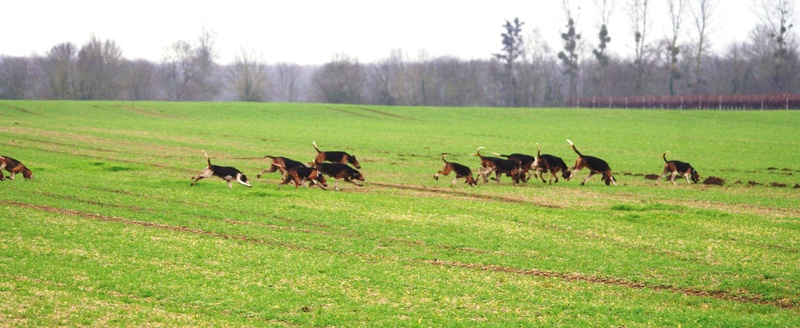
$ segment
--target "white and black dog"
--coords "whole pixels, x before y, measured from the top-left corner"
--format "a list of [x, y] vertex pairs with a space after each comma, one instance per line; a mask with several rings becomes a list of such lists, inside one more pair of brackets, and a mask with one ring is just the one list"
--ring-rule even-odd
[[242, 172], [235, 168], [222, 166], [212, 165], [208, 155], [204, 150], [202, 150], [207, 160], [208, 166], [198, 175], [192, 177], [193, 181], [190, 186], [195, 185], [199, 180], [213, 176], [219, 177], [228, 182], [229, 188], [232, 189], [231, 182], [234, 180], [243, 185], [249, 187], [253, 187], [248, 182], [247, 177]]

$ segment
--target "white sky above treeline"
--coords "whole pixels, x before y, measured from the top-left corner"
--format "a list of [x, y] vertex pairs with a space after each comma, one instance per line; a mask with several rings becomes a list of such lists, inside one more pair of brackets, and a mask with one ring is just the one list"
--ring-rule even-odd
[[[256, 1], [213, 1], [201, 0], [185, 1], [29, 0], [25, 1], [7, 1], [0, 6], [0, 55], [19, 56], [43, 55], [56, 44], [71, 42], [80, 47], [93, 35], [102, 40], [110, 39], [116, 42], [127, 59], [146, 59], [156, 62], [161, 60], [167, 47], [177, 40], [195, 41], [204, 27], [216, 34], [215, 47], [219, 55], [218, 63], [231, 63], [243, 47], [256, 52], [267, 63], [289, 62], [304, 65], [324, 64], [338, 54], [344, 54], [363, 63], [375, 62], [388, 57], [392, 50], [402, 49], [412, 61], [423, 51], [428, 57], [451, 56], [465, 60], [490, 58], [491, 54], [500, 52], [504, 21], [517, 17], [523, 22], [526, 36], [536, 28], [556, 53], [563, 46], [558, 35], [565, 30], [566, 20], [561, 1], [551, 0], [512, 1], [508, 0], [481, 1], [432, 0], [377, 1], [358, 0]], [[712, 51], [720, 53], [732, 42], [748, 41], [748, 34], [760, 21], [754, 12], [751, 0], [721, 0], [714, 14]], [[618, 56], [629, 56], [633, 51], [632, 25], [628, 16], [628, 0], [615, 0], [615, 7], [609, 28], [612, 39], [608, 49]], [[584, 41], [586, 54], [597, 44], [598, 20], [593, 0], [571, 0]], [[665, 0], [651, 0], [651, 25], [648, 40], [652, 43], [670, 33]], [[692, 28], [691, 13], [685, 13], [684, 29], [688, 33]], [[681, 38], [689, 42], [689, 35]]]

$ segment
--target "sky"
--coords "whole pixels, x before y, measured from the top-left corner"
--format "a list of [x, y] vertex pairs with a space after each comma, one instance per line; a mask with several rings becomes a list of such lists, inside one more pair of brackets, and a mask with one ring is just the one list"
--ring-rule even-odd
[[[558, 36], [565, 31], [566, 20], [561, 0], [495, 0], [491, 1], [427, 0], [380, 1], [372, 0], [265, 0], [261, 1], [103, 0], [8, 0], [0, 6], [0, 55], [17, 56], [43, 55], [54, 45], [70, 41], [80, 47], [94, 35], [101, 40], [113, 40], [121, 49], [125, 58], [161, 61], [168, 46], [179, 40], [195, 42], [204, 28], [214, 33], [219, 64], [231, 63], [245, 49], [260, 56], [261, 60], [269, 64], [284, 62], [306, 65], [323, 64], [342, 54], [364, 63], [372, 63], [387, 58], [393, 50], [403, 50], [411, 61], [425, 54], [429, 57], [452, 56], [465, 60], [486, 59], [501, 51], [501, 36], [504, 22], [518, 17], [524, 24], [524, 34], [530, 34], [536, 27], [551, 49], [559, 50], [562, 46]], [[745, 41], [749, 32], [760, 21], [753, 11], [752, 0], [720, 0], [714, 18], [713, 35], [720, 39], [711, 50], [721, 53], [727, 45], [735, 41]], [[633, 51], [632, 27], [627, 14], [628, 0], [614, 0], [615, 7], [609, 28], [612, 39], [609, 48], [612, 53], [628, 57]], [[578, 32], [583, 34], [590, 50], [594, 45], [599, 25], [593, 0], [571, 0], [578, 23]], [[649, 40], [662, 39], [669, 32], [665, 0], [653, 0]], [[685, 30], [689, 31], [691, 15], [686, 14]]]

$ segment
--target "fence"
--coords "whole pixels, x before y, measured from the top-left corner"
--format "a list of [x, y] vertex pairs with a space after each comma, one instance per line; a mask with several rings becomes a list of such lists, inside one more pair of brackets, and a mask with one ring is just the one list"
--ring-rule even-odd
[[681, 96], [636, 96], [614, 97], [589, 97], [579, 98], [570, 103], [570, 107], [599, 108], [630, 108], [683, 109], [707, 109], [730, 110], [754, 110], [800, 109], [800, 94], [769, 94], [767, 95], [703, 95]]

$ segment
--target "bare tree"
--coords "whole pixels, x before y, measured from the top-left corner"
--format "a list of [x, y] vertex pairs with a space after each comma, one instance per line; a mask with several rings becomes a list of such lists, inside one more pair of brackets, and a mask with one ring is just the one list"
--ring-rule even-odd
[[125, 71], [124, 86], [123, 91], [126, 95], [126, 99], [137, 100], [150, 100], [157, 99], [157, 69], [156, 65], [146, 60], [139, 59], [134, 61], [125, 61], [123, 65]]
[[41, 62], [44, 72], [47, 77], [47, 83], [49, 91], [48, 98], [55, 99], [76, 99], [77, 91], [77, 50], [75, 45], [71, 43], [63, 43], [52, 47], [47, 53]]
[[418, 55], [417, 62], [411, 65], [409, 69], [413, 86], [411, 89], [411, 105], [419, 106], [432, 105], [432, 98], [435, 81], [434, 66], [434, 61], [425, 50], [421, 50]]
[[83, 100], [102, 99], [116, 99], [120, 96], [122, 68], [122, 52], [119, 46], [112, 40], [101, 41], [93, 35], [90, 40], [79, 50], [77, 58], [78, 88], [78, 97]]
[[692, 12], [694, 19], [696, 38], [694, 58], [694, 74], [695, 78], [692, 86], [694, 94], [701, 94], [706, 92], [706, 83], [704, 79], [703, 66], [703, 61], [710, 47], [710, 35], [713, 23], [713, 14], [719, 4], [719, 0], [697, 0], [692, 8]]
[[595, 0], [594, 2], [597, 10], [600, 22], [600, 26], [598, 34], [598, 44], [597, 48], [592, 50], [597, 63], [596, 67], [591, 78], [591, 84], [594, 90], [594, 94], [598, 96], [602, 95], [602, 89], [605, 79], [605, 71], [609, 63], [609, 57], [606, 52], [608, 44], [611, 40], [608, 29], [610, 19], [614, 4], [614, 0]]
[[502, 87], [502, 92], [505, 96], [504, 106], [509, 106], [516, 107], [520, 105], [520, 94], [517, 83], [518, 81], [515, 70], [515, 64], [524, 54], [525, 49], [522, 34], [522, 26], [525, 23], [516, 18], [512, 22], [507, 20], [503, 26], [505, 32], [501, 34], [503, 47], [502, 52], [493, 55], [495, 59], [500, 60], [503, 64], [503, 70], [500, 79]]
[[791, 31], [795, 17], [794, 1], [790, 0], [758, 0], [755, 5], [755, 9], [763, 25], [767, 30], [769, 38], [774, 45], [773, 59], [772, 62], [773, 70], [772, 83], [782, 92], [794, 92], [797, 84], [796, 70], [794, 69], [797, 65], [797, 45]]
[[644, 79], [648, 65], [647, 60], [647, 34], [650, 23], [648, 14], [649, 4], [649, 0], [630, 0], [629, 7], [629, 13], [634, 33], [635, 47], [635, 57], [634, 64], [636, 68], [636, 74], [635, 95], [641, 95], [645, 93]]
[[258, 102], [267, 100], [267, 95], [268, 79], [266, 69], [266, 65], [253, 50], [242, 48], [240, 54], [236, 56], [234, 63], [228, 68], [227, 77], [230, 85], [234, 90], [238, 101], [249, 101]]
[[387, 105], [396, 105], [401, 104], [405, 91], [405, 84], [406, 68], [403, 51], [399, 49], [395, 49], [390, 54], [388, 58], [381, 60], [370, 68], [369, 84], [368, 89], [372, 99], [371, 103]]
[[29, 59], [24, 57], [2, 57], [0, 60], [0, 99], [26, 99], [26, 91], [30, 85], [29, 70]]
[[275, 78], [276, 79], [275, 88], [276, 100], [287, 102], [294, 102], [299, 100], [300, 94], [300, 80], [302, 73], [302, 69], [300, 65], [283, 62], [278, 64], [277, 63]]
[[563, 0], [562, 5], [567, 21], [567, 32], [562, 33], [561, 37], [564, 43], [564, 50], [558, 53], [558, 57], [562, 62], [564, 69], [563, 74], [567, 76], [569, 89], [569, 102], [572, 103], [578, 98], [578, 80], [579, 64], [578, 43], [581, 38], [580, 34], [576, 32], [576, 23], [573, 16], [573, 12], [568, 0]]
[[592, 51], [596, 59], [603, 67], [608, 64], [609, 56], [605, 53], [607, 46], [611, 41], [608, 30], [610, 19], [614, 4], [613, 0], [595, 0], [595, 6], [599, 15], [600, 22], [600, 26], [598, 34], [598, 47]]
[[329, 103], [346, 103], [350, 104], [363, 103], [364, 96], [363, 92], [366, 76], [365, 78], [364, 67], [355, 59], [351, 58], [345, 54], [337, 54], [332, 61], [322, 66], [315, 74], [313, 78], [313, 82], [316, 88], [319, 101]]
[[164, 63], [167, 69], [167, 92], [171, 100], [210, 100], [219, 93], [218, 86], [213, 79], [216, 55], [214, 48], [215, 36], [213, 32], [203, 28], [196, 45], [184, 40], [174, 42], [165, 52]]
[[681, 27], [686, 6], [686, 0], [668, 0], [667, 3], [669, 11], [668, 15], [670, 19], [671, 29], [671, 34], [666, 43], [666, 49], [668, 54], [669, 68], [669, 82], [668, 86], [670, 95], [675, 95], [675, 89], [674, 85], [676, 80], [680, 79], [682, 76], [680, 69], [678, 65], [680, 50], [678, 43], [679, 35], [680, 37]]

